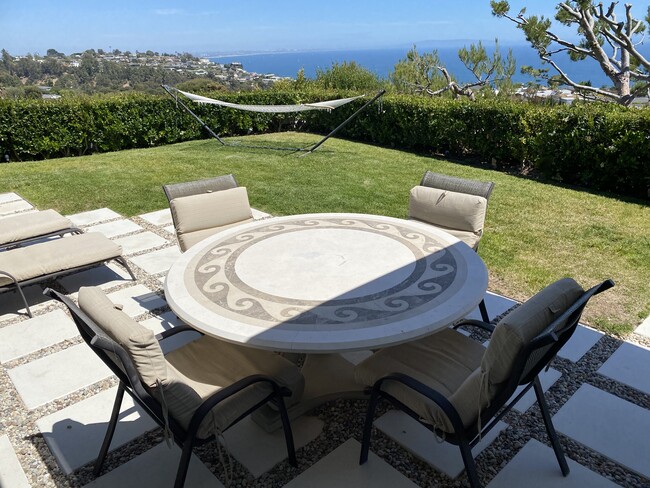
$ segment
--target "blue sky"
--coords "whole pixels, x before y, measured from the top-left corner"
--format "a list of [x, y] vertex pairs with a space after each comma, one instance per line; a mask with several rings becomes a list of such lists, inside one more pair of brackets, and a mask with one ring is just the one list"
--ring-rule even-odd
[[[91, 48], [170, 52], [187, 52], [199, 53], [284, 50], [377, 48], [408, 45], [425, 40], [483, 39], [490, 40], [498, 36], [502, 43], [524, 42], [523, 36], [509, 20], [492, 18], [488, 0], [402, 0], [398, 1], [370, 0], [329, 0], [316, 2], [285, 0], [212, 1], [198, 0], [155, 1], [145, 0], [116, 0], [100, 2], [85, 0], [0, 0], [0, 46], [13, 54], [38, 53], [43, 55], [50, 47], [67, 54]], [[527, 3], [529, 12], [553, 15], [555, 2], [535, 0], [527, 2], [510, 1], [514, 13]]]

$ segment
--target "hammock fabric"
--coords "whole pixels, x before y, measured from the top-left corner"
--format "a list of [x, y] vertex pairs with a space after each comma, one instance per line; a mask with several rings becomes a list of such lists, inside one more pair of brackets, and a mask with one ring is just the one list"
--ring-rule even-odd
[[303, 104], [287, 105], [249, 105], [230, 103], [194, 94], [180, 90], [174, 89], [196, 103], [203, 104], [212, 104], [240, 110], [265, 113], [287, 113], [314, 110], [332, 110], [364, 96], [364, 95], [341, 99], [319, 102]]

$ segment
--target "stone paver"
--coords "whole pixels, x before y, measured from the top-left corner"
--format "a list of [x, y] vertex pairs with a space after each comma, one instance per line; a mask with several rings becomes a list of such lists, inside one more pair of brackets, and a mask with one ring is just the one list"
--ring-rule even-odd
[[[492, 319], [500, 315], [518, 303], [511, 299], [502, 296], [487, 292], [484, 298], [489, 317]], [[467, 316], [468, 319], [483, 320], [478, 307]]]
[[78, 335], [78, 329], [72, 320], [64, 311], [59, 309], [0, 329], [0, 364], [29, 354], [44, 348], [74, 337]]
[[111, 238], [143, 230], [143, 228], [137, 224], [129, 220], [121, 220], [95, 225], [87, 228], [85, 232], [98, 232], [104, 234], [106, 237]]
[[648, 434], [650, 430], [650, 411], [590, 385], [584, 383], [564, 405], [552, 419], [557, 430], [633, 471], [650, 479], [650, 465], [648, 461]]
[[[452, 478], [458, 477], [464, 470], [464, 464], [458, 447], [448, 443], [440, 443], [435, 439], [434, 434], [405, 413], [397, 410], [391, 410], [373, 422], [376, 427], [416, 456], [432, 466], [437, 470]], [[500, 421], [472, 450], [474, 457], [478, 456], [508, 425]], [[371, 440], [371, 450], [373, 445]]]
[[370, 452], [368, 462], [360, 466], [358, 462], [360, 449], [360, 443], [353, 439], [350, 439], [344, 443], [287, 484], [285, 488], [389, 488], [417, 488], [415, 484], [372, 452]]
[[79, 344], [61, 351], [8, 370], [8, 374], [20, 396], [28, 409], [32, 409], [55, 400], [110, 376], [111, 372], [89, 347], [85, 344]]
[[123, 217], [121, 215], [108, 208], [99, 209], [66, 216], [76, 225], [79, 226], [86, 226], [113, 219], [119, 218]]
[[5, 488], [30, 488], [30, 485], [7, 435], [0, 436], [0, 487]]
[[[95, 459], [99, 453], [111, 414], [117, 388], [115, 387], [42, 418], [37, 421], [37, 425], [62, 470], [67, 474]], [[129, 395], [125, 394], [120, 412], [120, 416], [111, 445], [111, 451], [157, 426], [153, 420], [138, 407], [136, 407]]]
[[558, 356], [569, 360], [573, 362], [579, 361], [600, 339], [604, 335], [603, 333], [582, 325], [579, 325], [571, 338], [562, 348], [558, 353]]
[[537, 441], [532, 438], [497, 475], [487, 486], [487, 488], [510, 488], [515, 487], [538, 488], [571, 488], [578, 487], [601, 488], [614, 488], [619, 486], [567, 457], [570, 472], [567, 478], [563, 476], [552, 449]]
[[181, 253], [177, 246], [175, 246], [134, 257], [130, 259], [132, 263], [141, 268], [146, 272], [150, 274], [156, 274], [168, 271], [174, 262], [180, 257]]
[[0, 215], [10, 215], [15, 213], [32, 209], [34, 207], [30, 203], [24, 200], [15, 200], [17, 201], [12, 201], [0, 204]]
[[[539, 374], [540, 382], [545, 393], [561, 376], [561, 373], [550, 367], [548, 371], [544, 370]], [[536, 397], [533, 387], [513, 406], [513, 409], [521, 413], [527, 411], [532, 405], [536, 403]], [[524, 386], [520, 386], [513, 395], [513, 398], [523, 390]]]
[[[173, 486], [181, 450], [176, 446], [169, 448], [164, 442], [86, 485], [85, 488], [156, 488]], [[194, 454], [190, 462], [185, 486], [189, 488], [223, 488], [224, 486]]]
[[114, 239], [114, 242], [122, 247], [123, 251], [123, 255], [129, 255], [168, 244], [169, 241], [149, 231], [146, 231], [139, 234]]
[[142, 284], [139, 284], [134, 286], [122, 289], [118, 291], [108, 294], [109, 299], [115, 304], [122, 305], [122, 311], [131, 317], [134, 317], [152, 310], [165, 306], [166, 304], [165, 300], [160, 297], [151, 290]]
[[[8, 291], [0, 294], [0, 322], [19, 317], [28, 317], [24, 304], [17, 291]], [[27, 287], [23, 287], [22, 290], [32, 313], [36, 314], [55, 302], [43, 294], [43, 287], [39, 284], [35, 284]]]
[[598, 370], [599, 373], [638, 390], [650, 396], [650, 349], [628, 343], [623, 343]]
[[111, 263], [106, 264], [68, 275], [57, 280], [70, 294], [76, 294], [81, 286], [98, 286], [103, 289], [108, 289], [126, 282], [132, 282], [132, 279], [124, 267], [111, 261]]
[[8, 192], [10, 193], [4, 193], [0, 194], [0, 204], [3, 204], [8, 202], [12, 202], [18, 200], [23, 200], [23, 198], [19, 195], [13, 192]]
[[138, 216], [151, 224], [159, 226], [165, 226], [173, 223], [172, 219], [171, 212], [168, 208], [140, 215]]
[[636, 328], [635, 332], [640, 335], [642, 335], [646, 337], [650, 337], [650, 316], [649, 316]]

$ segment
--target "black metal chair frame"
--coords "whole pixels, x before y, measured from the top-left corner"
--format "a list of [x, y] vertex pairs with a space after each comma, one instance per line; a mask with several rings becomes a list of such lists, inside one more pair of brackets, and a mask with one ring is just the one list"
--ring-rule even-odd
[[[419, 185], [444, 190], [480, 196], [484, 198], [488, 201], [495, 185], [493, 182], [486, 182], [459, 178], [432, 172], [427, 169]], [[479, 304], [479, 310], [483, 321], [490, 322], [484, 298]], [[478, 243], [475, 250], [478, 254]]]
[[0, 274], [8, 277], [14, 282], [6, 285], [0, 286], [0, 293], [8, 292], [13, 290], [17, 291], [25, 306], [27, 313], [30, 318], [33, 316], [23, 291], [22, 287], [41, 282], [50, 279], [96, 267], [104, 263], [114, 260], [118, 262], [129, 274], [132, 280], [136, 282], [136, 277], [126, 261], [121, 255], [108, 260], [103, 260], [92, 263], [88, 263], [81, 266], [70, 268], [56, 272], [38, 276], [27, 280], [19, 281], [11, 274], [0, 269]]
[[[532, 387], [540, 408], [545, 427], [563, 475], [569, 475], [569, 469], [550, 415], [538, 375], [551, 361], [564, 344], [569, 340], [576, 328], [584, 308], [591, 297], [614, 286], [613, 280], [607, 280], [588, 290], [560, 316], [550, 324], [521, 351], [515, 360], [509, 381], [485, 409], [481, 411], [481, 423], [484, 427], [479, 431], [477, 422], [466, 428], [455, 408], [443, 394], [407, 375], [396, 372], [381, 378], [371, 387], [369, 405], [365, 421], [360, 459], [360, 464], [367, 462], [372, 428], [375, 411], [380, 398], [384, 398], [448, 442], [459, 447], [471, 488], [481, 487], [474, 459], [471, 450], [510, 410]], [[421, 416], [381, 388], [386, 381], [396, 381], [426, 397], [439, 406], [451, 422], [454, 432], [449, 434], [436, 429], [429, 424], [421, 422]], [[474, 320], [468, 320], [455, 325], [454, 328], [466, 325], [479, 327], [491, 333], [496, 327], [490, 323]], [[520, 385], [524, 385], [523, 389], [513, 400], [509, 400]]]
[[[99, 326], [82, 311], [67, 297], [51, 289], [46, 289], [43, 293], [67, 305], [82, 338], [119, 379], [119, 384], [111, 416], [102, 446], [95, 462], [94, 475], [99, 477], [118, 421], [121, 404], [125, 391], [163, 429], [168, 426], [176, 443], [182, 451], [176, 475], [174, 487], [181, 488], [185, 482], [193, 448], [200, 446], [215, 439], [214, 435], [205, 439], [198, 438], [197, 433], [202, 422], [214, 407], [224, 400], [252, 385], [265, 382], [271, 386], [272, 392], [259, 402], [245, 411], [228, 426], [226, 430], [260, 407], [271, 401], [277, 405], [281, 418], [289, 460], [292, 466], [297, 466], [293, 436], [284, 400], [292, 392], [287, 388], [279, 385], [272, 377], [259, 374], [246, 377], [218, 391], [206, 399], [195, 412], [187, 429], [183, 428], [173, 417], [169, 416], [166, 424], [161, 403], [150, 395], [140, 381], [136, 368], [125, 350], [105, 334]], [[155, 336], [157, 340], [162, 341], [176, 334], [186, 332], [197, 332], [192, 328], [186, 325], [168, 330]]]

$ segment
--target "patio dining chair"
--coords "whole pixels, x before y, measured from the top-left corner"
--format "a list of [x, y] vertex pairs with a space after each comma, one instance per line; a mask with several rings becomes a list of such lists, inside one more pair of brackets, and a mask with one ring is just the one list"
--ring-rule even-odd
[[[429, 224], [451, 234], [478, 252], [479, 243], [483, 235], [484, 225], [489, 198], [494, 187], [494, 183], [458, 178], [432, 172], [426, 171], [419, 185], [411, 189], [409, 201], [409, 218]], [[482, 319], [486, 322], [490, 321], [484, 299], [478, 304]]]
[[[379, 399], [385, 398], [446, 441], [459, 447], [471, 488], [481, 487], [471, 450], [528, 391], [533, 387], [547, 432], [563, 475], [568, 476], [569, 468], [550, 416], [538, 375], [549, 363], [574, 332], [585, 306], [591, 297], [614, 286], [612, 280], [607, 280], [585, 292], [573, 279], [565, 278], [550, 285], [508, 314], [496, 325], [474, 320], [469, 320], [420, 340], [383, 349], [355, 367], [355, 380], [369, 388], [371, 393], [364, 428], [360, 464], [367, 462], [374, 415]], [[487, 348], [454, 329], [461, 325], [477, 326], [491, 333], [491, 339]], [[521, 386], [521, 392], [515, 395], [515, 390]]]
[[180, 249], [184, 252], [198, 242], [222, 230], [260, 218], [269, 217], [270, 215], [250, 207], [246, 187], [239, 187], [233, 175], [229, 174], [213, 178], [188, 182], [164, 185], [163, 189], [169, 202], [172, 218]]
[[297, 401], [304, 387], [303, 376], [295, 365], [273, 352], [247, 348], [204, 336], [164, 355], [160, 343], [176, 334], [193, 331], [189, 326], [176, 327], [156, 336], [149, 330], [132, 319], [111, 302], [101, 289], [96, 287], [82, 287], [78, 293], [79, 307], [66, 297], [50, 289], [44, 291], [47, 295], [60, 301], [67, 306], [83, 339], [120, 380], [112, 413], [101, 449], [95, 462], [94, 475], [100, 475], [118, 420], [122, 401], [125, 391], [163, 429], [166, 439], [175, 441], [182, 449], [174, 486], [179, 488], [184, 485], [193, 448], [216, 438], [223, 432], [258, 408], [270, 402], [276, 406], [280, 414], [289, 460], [292, 465], [296, 465], [293, 437], [285, 405], [284, 397]]

